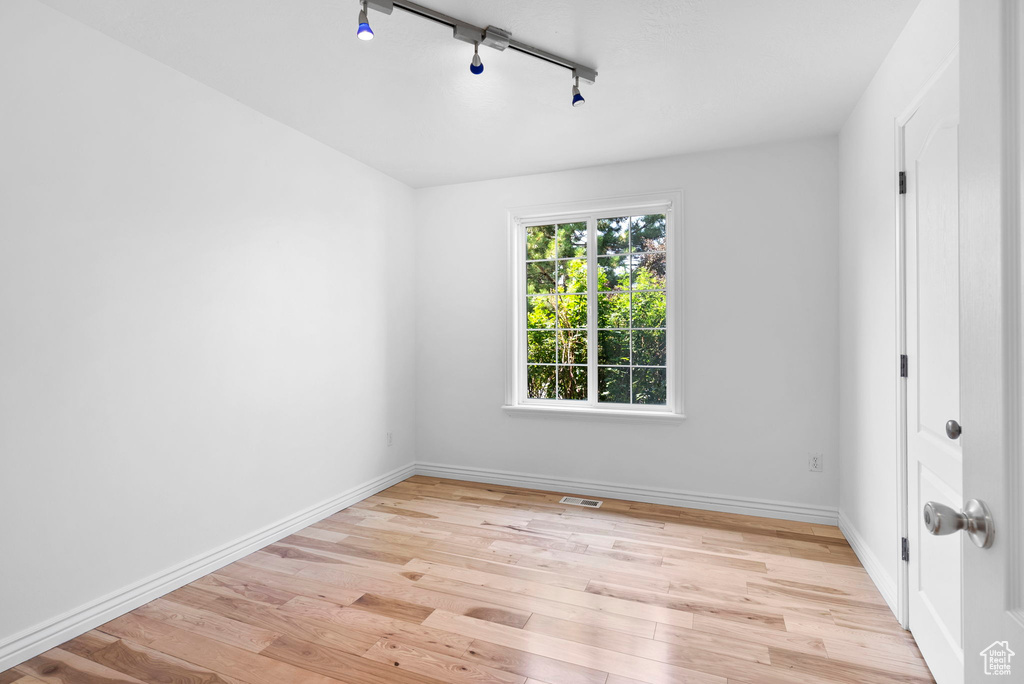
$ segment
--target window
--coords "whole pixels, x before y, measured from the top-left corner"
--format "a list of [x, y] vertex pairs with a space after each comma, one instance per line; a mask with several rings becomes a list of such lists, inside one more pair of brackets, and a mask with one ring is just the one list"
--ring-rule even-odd
[[512, 331], [507, 408], [514, 410], [668, 418], [681, 416], [681, 390], [679, 354], [679, 289], [676, 272], [678, 230], [674, 225], [671, 196], [638, 198], [591, 207], [579, 206], [515, 212], [511, 220], [512, 287]]

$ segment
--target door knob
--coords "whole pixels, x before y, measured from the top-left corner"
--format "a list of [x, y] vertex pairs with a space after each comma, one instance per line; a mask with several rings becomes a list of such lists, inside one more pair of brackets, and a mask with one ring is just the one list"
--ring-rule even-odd
[[923, 511], [924, 522], [927, 529], [932, 535], [947, 535], [962, 530], [966, 530], [973, 543], [981, 548], [988, 548], [992, 545], [994, 534], [994, 525], [991, 513], [985, 503], [973, 498], [965, 504], [963, 513], [941, 503], [929, 502], [925, 504]]
[[949, 420], [946, 424], [945, 428], [948, 439], [957, 440], [962, 433], [961, 425], [955, 420]]

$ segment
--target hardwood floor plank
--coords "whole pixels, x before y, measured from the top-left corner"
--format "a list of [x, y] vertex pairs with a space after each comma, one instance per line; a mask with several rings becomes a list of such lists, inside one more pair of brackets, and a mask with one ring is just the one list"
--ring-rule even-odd
[[788, 599], [796, 599], [802, 603], [812, 602], [829, 608], [836, 607], [844, 607], [870, 609], [880, 613], [891, 615], [887, 605], [882, 602], [871, 599], [867, 600], [856, 598], [844, 591], [823, 587], [801, 588], [773, 585], [757, 582], [747, 582], [748, 594]]
[[304, 596], [325, 599], [341, 605], [347, 605], [364, 593], [345, 586], [339, 586], [311, 580], [253, 565], [246, 564], [247, 558], [219, 570], [218, 573], [245, 581], [254, 581], [265, 584], [274, 588], [286, 590], [298, 596]]
[[[658, 662], [644, 658], [552, 637], [541, 639], [526, 631], [477, 620], [436, 610], [424, 623], [431, 626], [469, 636], [478, 635], [481, 640], [582, 666], [627, 676], [639, 676], [655, 684], [676, 684], [686, 682], [706, 684], [726, 684], [726, 678], [699, 672]], [[465, 657], [470, 658], [475, 654], [472, 646]]]
[[271, 607], [241, 599], [230, 599], [222, 597], [216, 597], [205, 606], [208, 611], [229, 619], [258, 627], [274, 634], [275, 638], [287, 634], [314, 643], [358, 655], [364, 652], [373, 642], [374, 638], [361, 632], [347, 629], [313, 617], [292, 615]]
[[91, 631], [81, 635], [61, 645], [60, 648], [71, 653], [87, 658], [97, 651], [101, 650], [116, 642], [117, 638], [92, 629]]
[[826, 622], [798, 617], [790, 615], [785, 618], [787, 632], [791, 633], [850, 642], [885, 652], [891, 649], [902, 650], [913, 640], [909, 633], [899, 634], [884, 633], [838, 625], [833, 622]]
[[428, 650], [455, 657], [462, 656], [472, 639], [363, 610], [359, 610], [305, 597], [299, 597], [280, 609], [284, 611], [294, 611], [303, 615], [308, 615], [381, 638], [387, 638]]
[[257, 653], [278, 637], [281, 633], [240, 621], [235, 620], [207, 610], [175, 601], [175, 596], [172, 592], [167, 599], [158, 599], [137, 609], [135, 614], [153, 619], [240, 648]]
[[208, 669], [199, 667], [188, 662], [146, 647], [123, 640], [116, 641], [90, 654], [89, 659], [118, 672], [129, 675], [149, 684], [163, 684], [170, 682], [177, 684], [245, 684], [240, 680], [219, 675]]
[[812, 524], [812, 533], [818, 536], [826, 536], [838, 538], [844, 538], [841, 532], [837, 526], [821, 525]]
[[[435, 590], [469, 598], [486, 596], [501, 603], [518, 609], [525, 617], [521, 623], [504, 623], [519, 627], [525, 625], [531, 614], [541, 614], [557, 618], [594, 624], [610, 630], [652, 638], [655, 629], [656, 621], [639, 618], [547, 599], [528, 596], [514, 592], [490, 589], [476, 585], [425, 575], [420, 583]], [[672, 616], [680, 623], [687, 624], [691, 616], [682, 613]], [[485, 617], [479, 614], [469, 616], [481, 618]]]
[[855, 664], [870, 663], [877, 668], [921, 677], [930, 677], [930, 672], [915, 648], [906, 647], [899, 649], [883, 650], [840, 640], [824, 639], [825, 646], [828, 658], [841, 661], [848, 664]]
[[712, 605], [718, 608], [734, 611], [764, 614], [782, 617], [789, 615], [832, 622], [832, 617], [828, 606], [810, 601], [805, 601], [782, 599], [769, 595], [750, 594], [743, 590], [725, 589], [704, 586], [698, 581], [682, 584], [672, 583], [668, 595], [705, 605]]
[[433, 612], [432, 608], [396, 599], [389, 598], [374, 594], [366, 593], [350, 605], [352, 608], [375, 613], [381, 615], [419, 624]]
[[693, 628], [689, 629], [669, 625], [659, 624], [656, 629], [655, 640], [692, 648], [699, 648], [707, 652], [723, 654], [731, 658], [739, 658], [755, 662], [766, 664], [770, 663], [768, 647], [753, 640], [738, 638], [735, 628], [729, 635], [722, 635]]
[[647, 682], [643, 682], [639, 680], [616, 675], [611, 674], [608, 678], [606, 684], [651, 684]]
[[510, 607], [482, 600], [468, 600], [457, 595], [424, 589], [410, 584], [405, 586], [391, 582], [342, 573], [336, 573], [325, 581], [309, 581], [304, 578], [293, 578], [260, 568], [246, 568], [246, 575], [254, 571], [268, 583], [279, 582], [284, 586], [303, 587], [302, 592], [309, 596], [328, 596], [339, 589], [358, 588], [367, 592], [405, 600], [424, 606], [472, 616], [515, 626], [522, 626], [529, 619], [529, 613]]
[[332, 678], [271, 658], [222, 643], [133, 613], [129, 613], [103, 625], [100, 630], [126, 640], [135, 642], [230, 677], [252, 684], [279, 684], [284, 681], [293, 684], [332, 684]]
[[586, 591], [575, 591], [511, 578], [495, 577], [472, 571], [440, 567], [426, 574], [419, 583], [425, 586], [439, 586], [431, 580], [437, 576], [465, 584], [473, 584], [492, 591], [499, 591], [548, 600], [655, 622], [661, 621], [688, 627], [693, 617], [684, 611], [669, 609], [661, 605], [624, 600], [617, 596], [605, 595], [590, 590], [591, 582]]
[[[780, 615], [733, 607], [702, 600], [693, 600], [685, 597], [645, 592], [625, 587], [592, 581], [587, 589], [588, 593], [614, 598], [666, 611], [667, 615], [682, 613], [690, 615], [690, 623], [682, 626], [692, 626], [692, 616], [697, 614], [711, 616], [744, 624], [756, 624], [762, 627], [785, 631], [785, 621]], [[655, 620], [677, 624], [674, 620]]]
[[286, 665], [322, 676], [348, 684], [448, 684], [443, 680], [423, 676], [401, 670], [391, 665], [385, 665], [367, 658], [361, 657], [287, 636], [283, 636], [277, 640], [264, 651], [263, 656]]
[[466, 546], [486, 547], [492, 542], [488, 537], [465, 533], [456, 533], [449, 531], [432, 531], [428, 534], [412, 534], [397, 523], [395, 531], [384, 529], [379, 525], [369, 525], [344, 522], [328, 518], [295, 534], [304, 536], [318, 535], [322, 537], [326, 535], [336, 535], [346, 538], [376, 539], [388, 543], [404, 544], [419, 543], [422, 548], [430, 548], [429, 541], [443, 541]]
[[811, 675], [823, 682], [838, 682], [844, 684], [891, 684], [895, 683], [916, 684], [927, 684], [933, 681], [929, 675], [910, 674], [861, 665], [849, 664], [832, 659], [791, 652], [784, 649], [770, 648], [770, 652], [773, 668], [794, 674], [798, 672]]
[[667, 592], [671, 581], [667, 577], [657, 574], [649, 575], [645, 573], [627, 572], [586, 566], [582, 567], [571, 561], [523, 556], [519, 559], [515, 567], [526, 568], [534, 568], [577, 578], [585, 582], [584, 587], [593, 579], [615, 584], [624, 584], [651, 591]]
[[63, 684], [143, 684], [140, 680], [59, 648], [55, 648], [22, 664], [18, 668], [21, 672], [28, 674], [42, 681]]
[[665, 557], [703, 564], [734, 568], [752, 572], [766, 573], [767, 569], [763, 561], [756, 561], [697, 551], [689, 551], [676, 547], [624, 541], [616, 541], [612, 548], [639, 553], [647, 553], [656, 554], [660, 557]]
[[768, 647], [725, 638], [679, 627], [663, 626], [661, 639], [649, 640], [611, 632], [583, 624], [573, 623], [534, 615], [524, 629], [604, 649], [646, 658], [660, 662], [725, 676], [746, 666], [733, 661], [743, 660], [753, 663], [770, 664]]
[[302, 548], [279, 542], [266, 547], [261, 551], [277, 555], [283, 558], [318, 563], [341, 565], [350, 564], [349, 558], [360, 558], [392, 565], [403, 565], [412, 559], [413, 555], [402, 555], [381, 550], [367, 549], [355, 544], [349, 544], [339, 543], [330, 545], [336, 552], [327, 554], [308, 551]]
[[365, 654], [366, 658], [412, 672], [453, 684], [525, 684], [525, 677], [457, 658], [455, 658], [416, 648], [393, 640], [381, 639]]
[[552, 682], [556, 684], [604, 684], [609, 676], [603, 671], [570, 663], [556, 658], [552, 658], [480, 640], [474, 640], [463, 659], [484, 664], [492, 668], [530, 677], [529, 681]]
[[528, 581], [583, 591], [589, 582], [589, 578], [568, 576], [564, 574], [541, 569], [535, 569], [518, 565], [511, 565], [462, 557], [443, 555], [428, 559], [419, 557], [402, 567], [408, 570], [426, 573], [437, 566], [456, 567]]
[[793, 674], [784, 674], [771, 667], [769, 648], [679, 628], [673, 639], [651, 640], [618, 637], [609, 639], [607, 633], [584, 626], [551, 623], [545, 624], [535, 623], [534, 629], [553, 637], [563, 638], [625, 654], [649, 659], [657, 662], [732, 679], [741, 678], [761, 684], [791, 684], [807, 677], [794, 678]]
[[851, 606], [832, 606], [828, 609], [832, 615], [834, 623], [838, 626], [865, 631], [871, 631], [883, 634], [890, 634], [903, 637], [906, 633], [899, 625], [892, 620], [887, 608], [871, 607], [867, 609]]
[[[745, 625], [704, 615], [695, 615], [692, 627], [694, 631], [702, 632], [766, 646], [779, 646], [793, 651], [815, 655], [828, 655], [823, 639], [803, 634], [787, 632], [781, 633], [777, 630], [761, 628], [755, 625]], [[673, 626], [659, 624], [655, 635], [656, 639], [672, 638], [672, 630], [679, 629]]]
[[[240, 598], [276, 606], [286, 603], [295, 597], [293, 593], [263, 586], [256, 583], [238, 581], [221, 575], [213, 574], [199, 579], [192, 584], [209, 592], [230, 598]], [[358, 596], [352, 596], [354, 600]]]

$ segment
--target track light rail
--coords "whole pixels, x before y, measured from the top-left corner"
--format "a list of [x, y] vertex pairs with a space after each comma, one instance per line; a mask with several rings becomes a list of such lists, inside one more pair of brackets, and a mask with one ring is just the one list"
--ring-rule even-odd
[[404, 0], [394, 0], [394, 6], [407, 12], [447, 26], [454, 29], [458, 25], [463, 23], [450, 16], [421, 5], [417, 3]]
[[596, 70], [565, 59], [543, 50], [514, 39], [510, 39], [509, 44], [509, 48], [542, 60], [565, 68], [571, 71], [581, 80], [593, 84], [596, 80], [597, 74]]
[[480, 44], [500, 50], [508, 48], [569, 70], [573, 73], [574, 78], [590, 83], [596, 82], [597, 70], [554, 54], [512, 38], [509, 32], [493, 27], [480, 28], [410, 0], [366, 0], [365, 7], [390, 15], [395, 8], [452, 28], [455, 38], [469, 43]]

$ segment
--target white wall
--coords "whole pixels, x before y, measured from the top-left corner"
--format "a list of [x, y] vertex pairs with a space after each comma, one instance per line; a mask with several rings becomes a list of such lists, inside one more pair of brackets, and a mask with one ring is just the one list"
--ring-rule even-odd
[[[838, 378], [837, 266], [838, 204], [836, 139], [832, 137], [549, 174], [428, 189], [417, 192], [417, 456], [420, 461], [645, 487], [834, 507], [838, 504], [837, 424]], [[664, 190], [683, 190], [685, 326], [686, 420], [682, 425], [625, 424], [508, 416], [503, 412], [506, 326], [507, 209]], [[808, 453], [824, 452], [824, 473], [808, 472]]]
[[[410, 189], [31, 0], [0, 2], [0, 396], [0, 640], [299, 512], [413, 460]], [[395, 431], [395, 446], [384, 448], [387, 429]]]
[[899, 556], [897, 529], [896, 280], [895, 151], [894, 124], [955, 47], [958, 37], [958, 0], [923, 0], [840, 132], [840, 325], [839, 348], [840, 382], [840, 509], [845, 524], [863, 544], [860, 555], [892, 606], [894, 599]]

